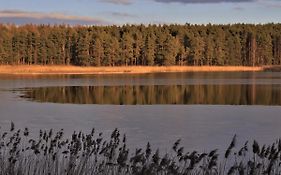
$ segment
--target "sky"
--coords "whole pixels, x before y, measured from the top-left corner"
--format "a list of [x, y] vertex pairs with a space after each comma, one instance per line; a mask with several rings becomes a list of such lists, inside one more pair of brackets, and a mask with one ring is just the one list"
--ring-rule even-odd
[[217, 24], [252, 23], [256, 24], [261, 23], [281, 23], [281, 0], [0, 0], [0, 23], [13, 23], [18, 25], [31, 23], [38, 24], [59, 24], [82, 25], [112, 25], [135, 24], [183, 24], [187, 23], [196, 24], [206, 24], [210, 23]]

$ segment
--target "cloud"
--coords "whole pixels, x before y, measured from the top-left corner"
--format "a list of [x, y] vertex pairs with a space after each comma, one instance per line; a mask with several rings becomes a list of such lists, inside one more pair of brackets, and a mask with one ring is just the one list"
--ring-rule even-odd
[[232, 3], [250, 2], [253, 2], [257, 0], [154, 0], [155, 2], [166, 3], [182, 3], [186, 4], [191, 3], [219, 3], [223, 2]]
[[258, 0], [259, 3], [267, 7], [274, 8], [281, 8], [281, 0]]
[[237, 7], [232, 8], [237, 11], [241, 11], [245, 9], [244, 8], [240, 6], [235, 6]]
[[132, 3], [132, 0], [100, 0], [100, 2], [103, 2], [115, 4], [128, 5]]
[[124, 17], [128, 18], [126, 17], [133, 18], [137, 17], [137, 15], [129, 14], [130, 13], [116, 12], [112, 12], [111, 15], [113, 16], [120, 17]]
[[105, 25], [109, 24], [109, 23], [101, 19], [89, 17], [81, 16], [77, 16], [67, 15], [60, 13], [49, 13], [33, 12], [29, 12], [17, 10], [3, 10], [1, 11], [0, 12], [0, 21], [3, 23], [12, 23], [20, 25], [29, 23], [38, 24], [59, 24], [80, 25]]

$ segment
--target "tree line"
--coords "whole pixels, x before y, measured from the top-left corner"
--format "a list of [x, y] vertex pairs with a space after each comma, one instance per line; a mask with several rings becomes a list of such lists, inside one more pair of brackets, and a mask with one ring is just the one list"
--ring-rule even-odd
[[281, 24], [243, 24], [221, 25], [193, 25], [189, 24], [181, 25], [147, 25], [97, 26], [37, 25], [32, 24], [20, 26], [0, 24], [0, 64], [21, 65], [68, 65], [91, 66], [116, 66], [147, 65], [151, 66], [186, 65], [198, 66], [205, 65], [227, 65], [248, 66], [277, 65], [281, 65]]

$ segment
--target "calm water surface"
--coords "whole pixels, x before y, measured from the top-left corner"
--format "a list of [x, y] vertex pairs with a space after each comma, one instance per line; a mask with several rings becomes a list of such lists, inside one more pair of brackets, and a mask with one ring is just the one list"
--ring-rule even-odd
[[273, 141], [281, 136], [281, 73], [277, 72], [243, 73], [168, 73], [137, 75], [76, 75], [54, 76], [0, 76], [0, 123], [3, 128], [9, 126], [10, 121], [14, 121], [18, 127], [29, 127], [33, 130], [54, 128], [58, 129], [63, 128], [68, 135], [74, 130], [90, 131], [92, 126], [108, 135], [114, 128], [118, 128], [128, 136], [128, 141], [132, 147], [143, 146], [149, 141], [155, 146], [160, 147], [165, 150], [169, 148], [176, 139], [181, 138], [186, 149], [208, 150], [214, 148], [220, 148], [225, 149], [234, 134], [238, 135], [238, 141], [243, 142], [248, 139], [256, 139], [264, 143]]

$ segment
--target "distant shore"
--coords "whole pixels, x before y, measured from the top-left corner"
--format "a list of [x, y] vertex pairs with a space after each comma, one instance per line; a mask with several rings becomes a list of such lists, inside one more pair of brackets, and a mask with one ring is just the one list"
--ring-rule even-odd
[[30, 75], [43, 74], [49, 75], [47, 74], [136, 74], [151, 73], [174, 72], [234, 72], [257, 71], [281, 71], [281, 66], [269, 66], [257, 67], [235, 66], [123, 66], [117, 67], [119, 66], [113, 67], [90, 67], [68, 66], [63, 66], [57, 65], [51, 66], [29, 65], [0, 65], [0, 74], [26, 74]]

